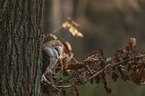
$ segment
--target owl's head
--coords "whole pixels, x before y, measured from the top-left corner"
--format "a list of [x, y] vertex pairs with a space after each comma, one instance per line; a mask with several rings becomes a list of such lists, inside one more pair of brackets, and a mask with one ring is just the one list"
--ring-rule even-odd
[[50, 58], [58, 58], [59, 59], [63, 52], [63, 47], [61, 42], [57, 40], [52, 40], [48, 42], [43, 45], [42, 48], [43, 52], [47, 54]]

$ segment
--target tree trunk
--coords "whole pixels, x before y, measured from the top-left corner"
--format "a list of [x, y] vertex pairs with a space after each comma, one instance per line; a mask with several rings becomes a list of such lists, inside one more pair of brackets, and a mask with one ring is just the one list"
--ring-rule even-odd
[[42, 31], [43, 27], [42, 26], [43, 20], [42, 22], [43, 12], [43, 0], [3, 0], [1, 1], [6, 1], [1, 3], [0, 13], [0, 96], [39, 96], [40, 94], [40, 90], [41, 64], [41, 53], [42, 35]]

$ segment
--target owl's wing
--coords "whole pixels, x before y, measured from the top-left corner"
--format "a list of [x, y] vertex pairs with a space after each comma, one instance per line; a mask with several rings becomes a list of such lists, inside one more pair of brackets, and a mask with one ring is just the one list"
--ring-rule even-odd
[[50, 60], [48, 55], [46, 53], [42, 52], [42, 64], [43, 62], [42, 69], [42, 74], [45, 74], [47, 69], [50, 64]]

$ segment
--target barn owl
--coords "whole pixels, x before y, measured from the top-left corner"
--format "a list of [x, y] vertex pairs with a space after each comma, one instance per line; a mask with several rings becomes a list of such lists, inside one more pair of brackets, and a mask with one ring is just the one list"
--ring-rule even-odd
[[42, 46], [43, 58], [42, 74], [42, 79], [47, 80], [46, 77], [47, 76], [49, 76], [51, 74], [52, 70], [60, 57], [62, 55], [63, 51], [63, 47], [61, 42], [57, 40], [53, 40], [51, 41], [50, 41], [46, 43]]

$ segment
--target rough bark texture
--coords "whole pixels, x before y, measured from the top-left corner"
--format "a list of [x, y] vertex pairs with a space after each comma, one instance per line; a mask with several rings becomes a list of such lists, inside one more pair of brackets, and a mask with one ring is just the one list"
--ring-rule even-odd
[[41, 54], [42, 34], [42, 26], [43, 4], [43, 0], [6, 0], [7, 2], [6, 6], [4, 10], [0, 10], [2, 13], [1, 12], [0, 31], [0, 96], [39, 96], [40, 92], [40, 77], [41, 72], [40, 70], [41, 64], [40, 66], [41, 60]]

